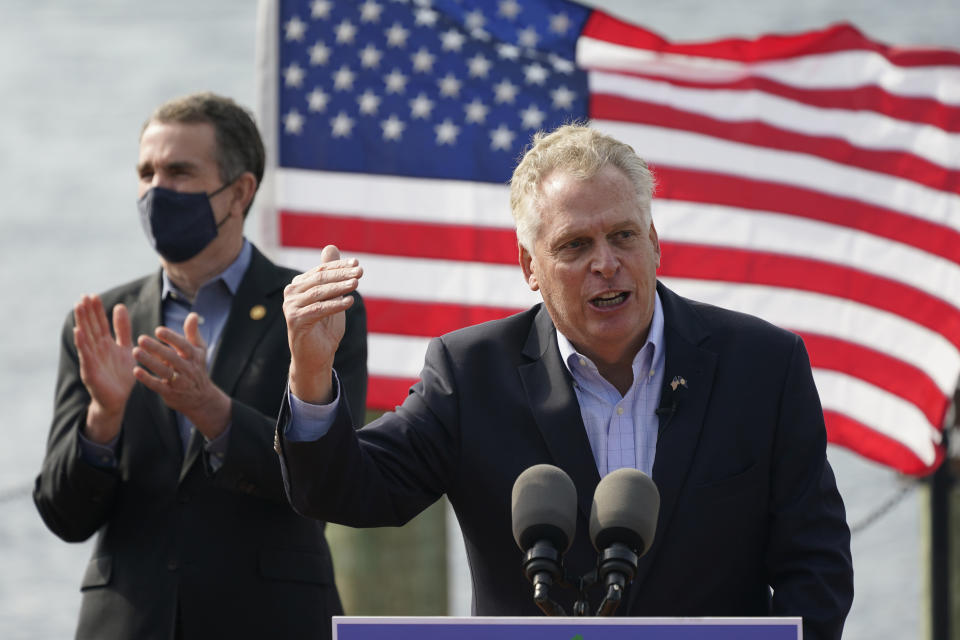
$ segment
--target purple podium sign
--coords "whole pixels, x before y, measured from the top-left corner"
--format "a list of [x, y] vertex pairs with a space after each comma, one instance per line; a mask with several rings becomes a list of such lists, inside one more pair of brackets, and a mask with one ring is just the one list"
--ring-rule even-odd
[[477, 617], [352, 617], [338, 616], [333, 618], [333, 640], [584, 640], [787, 640], [802, 640], [801, 618], [671, 618]]

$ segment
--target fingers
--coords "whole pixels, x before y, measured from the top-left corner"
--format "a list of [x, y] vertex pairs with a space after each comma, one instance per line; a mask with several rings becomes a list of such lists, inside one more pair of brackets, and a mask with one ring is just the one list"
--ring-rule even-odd
[[113, 309], [113, 325], [117, 344], [123, 347], [132, 347], [132, 334], [129, 313], [125, 305], [121, 304], [116, 304]]
[[199, 331], [199, 315], [195, 312], [190, 312], [184, 322], [184, 336], [191, 345], [201, 348], [205, 351], [207, 346]]
[[363, 270], [355, 258], [331, 262], [323, 263], [306, 272], [300, 274], [293, 278], [288, 287], [292, 292], [301, 292], [317, 286], [357, 280], [362, 276]]
[[[205, 353], [205, 345], [202, 338], [199, 335], [199, 315], [192, 311], [184, 322], [185, 334], [187, 330], [188, 323], [193, 325], [194, 340], [188, 338], [167, 327], [161, 326], [156, 328], [154, 332], [156, 338], [170, 347], [181, 358], [188, 360], [196, 360], [199, 356], [197, 351], [200, 345], [203, 344], [202, 352]], [[141, 341], [148, 337], [142, 336]], [[199, 344], [193, 341], [200, 341]], [[193, 315], [193, 320], [189, 317]]]
[[[139, 365], [138, 369], [145, 375], [149, 375], [147, 371], [151, 372], [159, 381], [171, 378], [177, 369], [176, 364], [181, 368], [186, 366], [175, 350], [147, 336], [140, 336], [137, 346], [134, 350], [134, 357]], [[139, 381], [144, 382], [140, 374], [135, 373]]]

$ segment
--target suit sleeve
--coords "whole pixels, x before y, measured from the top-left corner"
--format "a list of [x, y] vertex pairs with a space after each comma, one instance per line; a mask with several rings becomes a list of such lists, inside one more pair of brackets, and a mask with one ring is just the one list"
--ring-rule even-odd
[[358, 431], [354, 431], [348, 409], [341, 403], [332, 427], [324, 436], [314, 442], [291, 442], [282, 435], [289, 420], [289, 408], [285, 397], [278, 424], [277, 446], [291, 503], [298, 512], [306, 516], [356, 527], [401, 526], [434, 502], [445, 492], [459, 453], [459, 413], [458, 386], [442, 339], [433, 339], [429, 345], [421, 378], [397, 412], [387, 413]]
[[85, 540], [98, 530], [109, 518], [120, 483], [120, 476], [116, 470], [98, 468], [83, 460], [79, 451], [79, 431], [85, 423], [90, 397], [80, 378], [78, 357], [73, 341], [73, 322], [71, 313], [64, 324], [61, 335], [60, 356], [55, 396], [54, 413], [45, 455], [40, 472], [35, 481], [33, 498], [40, 515], [50, 530], [65, 541], [76, 542]]
[[366, 313], [362, 297], [357, 293], [353, 293], [354, 303], [346, 313], [346, 330], [342, 341], [335, 355], [334, 368], [340, 377], [345, 397], [349, 405], [350, 412], [353, 417], [353, 425], [357, 428], [363, 425], [365, 420], [368, 378], [367, 363], [367, 328]]
[[[285, 327], [280, 318], [274, 336], [276, 357], [271, 359], [268, 369], [254, 380], [249, 380], [246, 388], [239, 390], [232, 399], [231, 431], [224, 463], [214, 476], [217, 485], [227, 489], [286, 504], [287, 500], [277, 458], [273, 451], [273, 436], [279, 404], [286, 383], [289, 359]], [[335, 367], [344, 380], [346, 398], [351, 412], [356, 408], [359, 421], [363, 419], [366, 394], [367, 377], [366, 358], [367, 349], [365, 312], [360, 297], [356, 294], [354, 304], [348, 312], [345, 335], [335, 355]], [[354, 426], [363, 423], [354, 420]]]
[[836, 485], [834, 474], [826, 458], [826, 436], [822, 412], [806, 351], [801, 340], [797, 337], [783, 390], [778, 429], [774, 442], [771, 488], [770, 526], [765, 557], [765, 563], [773, 592], [772, 615], [803, 615], [804, 639], [840, 639], [844, 621], [852, 603], [853, 593], [853, 572], [850, 551], [850, 533], [846, 522], [844, 506]]

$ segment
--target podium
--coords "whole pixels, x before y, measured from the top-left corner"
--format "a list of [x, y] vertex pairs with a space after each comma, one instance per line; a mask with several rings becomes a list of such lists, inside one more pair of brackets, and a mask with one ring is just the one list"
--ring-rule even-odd
[[333, 640], [613, 640], [802, 640], [801, 617], [729, 618], [529, 617], [367, 617], [335, 616], [333, 620]]

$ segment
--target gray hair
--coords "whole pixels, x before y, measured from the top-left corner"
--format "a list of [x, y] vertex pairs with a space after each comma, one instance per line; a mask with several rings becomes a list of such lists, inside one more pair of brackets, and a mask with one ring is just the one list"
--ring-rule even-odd
[[651, 221], [650, 205], [654, 189], [654, 178], [646, 163], [630, 146], [581, 123], [564, 124], [550, 133], [536, 132], [530, 145], [514, 171], [510, 183], [510, 204], [519, 243], [531, 253], [539, 231], [541, 216], [537, 204], [540, 198], [542, 181], [553, 171], [563, 171], [581, 180], [592, 178], [608, 164], [621, 170], [635, 187], [637, 201], [646, 227]]

